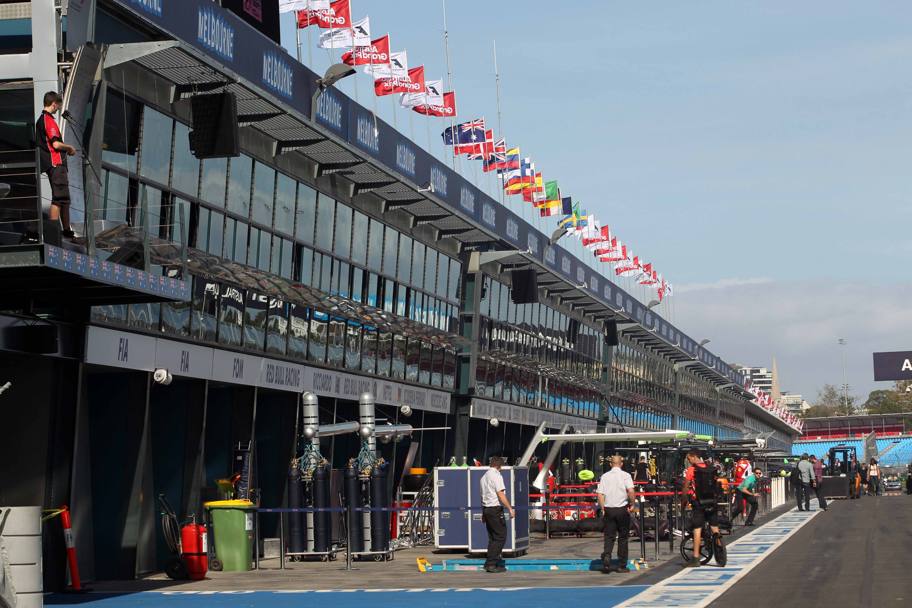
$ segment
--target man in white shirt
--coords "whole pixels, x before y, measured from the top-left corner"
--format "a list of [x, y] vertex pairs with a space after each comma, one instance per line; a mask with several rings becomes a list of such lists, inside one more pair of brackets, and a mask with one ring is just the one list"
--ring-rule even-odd
[[502, 552], [506, 539], [507, 530], [504, 515], [504, 508], [508, 511], [511, 518], [516, 515], [506, 495], [504, 482], [500, 470], [504, 463], [503, 457], [491, 457], [489, 470], [483, 476], [480, 483], [481, 496], [483, 509], [483, 520], [486, 526], [488, 537], [488, 546], [486, 560], [484, 568], [488, 572], [506, 572], [502, 558]]
[[618, 547], [618, 566], [613, 570], [620, 573], [628, 573], [628, 543], [630, 527], [630, 513], [635, 507], [635, 496], [634, 485], [631, 475], [622, 469], [623, 458], [616, 454], [610, 457], [611, 469], [602, 475], [597, 490], [598, 503], [603, 512], [604, 522], [604, 550], [602, 556], [603, 567], [602, 571], [607, 574], [611, 572], [611, 558], [616, 536]]

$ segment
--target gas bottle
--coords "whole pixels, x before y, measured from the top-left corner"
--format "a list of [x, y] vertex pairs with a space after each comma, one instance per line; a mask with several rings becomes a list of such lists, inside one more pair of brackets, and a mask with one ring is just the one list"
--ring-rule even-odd
[[203, 580], [208, 570], [207, 537], [206, 527], [194, 521], [183, 526], [181, 530], [181, 556], [191, 580]]

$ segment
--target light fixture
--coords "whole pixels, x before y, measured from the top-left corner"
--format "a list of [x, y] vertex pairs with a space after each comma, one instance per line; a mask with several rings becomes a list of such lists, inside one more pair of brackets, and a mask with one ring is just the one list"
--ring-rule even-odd
[[704, 346], [712, 341], [710, 340], [712, 339], [704, 339], [699, 342], [699, 346]]
[[312, 96], [311, 121], [315, 122], [318, 101], [323, 92], [340, 80], [356, 73], [356, 71], [353, 67], [343, 63], [337, 63], [330, 66], [324, 74], [323, 78], [316, 79], [317, 89]]
[[647, 305], [647, 310], [649, 310], [660, 304], [660, 301], [655, 299], [650, 301]]

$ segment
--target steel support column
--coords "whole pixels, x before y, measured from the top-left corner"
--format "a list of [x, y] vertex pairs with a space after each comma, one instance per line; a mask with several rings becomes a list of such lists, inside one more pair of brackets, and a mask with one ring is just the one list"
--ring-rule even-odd
[[479, 314], [485, 277], [477, 267], [471, 268], [469, 261], [470, 253], [462, 255], [462, 276], [459, 308], [460, 312], [460, 335], [468, 340], [468, 345], [461, 347], [457, 355], [458, 363], [456, 393], [454, 400], [455, 412], [453, 453], [458, 459], [467, 455], [470, 410], [472, 397], [475, 391], [477, 365], [480, 352], [481, 324], [482, 320]]

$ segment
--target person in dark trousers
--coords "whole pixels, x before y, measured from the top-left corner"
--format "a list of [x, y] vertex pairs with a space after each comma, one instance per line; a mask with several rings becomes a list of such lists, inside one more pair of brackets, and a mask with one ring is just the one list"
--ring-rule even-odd
[[692, 510], [690, 524], [692, 531], [694, 542], [693, 556], [685, 563], [685, 567], [700, 567], [700, 550], [702, 543], [702, 534], [704, 525], [708, 523], [715, 540], [719, 536], [718, 491], [718, 485], [714, 468], [705, 462], [700, 451], [693, 449], [688, 452], [686, 456], [687, 461], [690, 465], [686, 470], [681, 494], [682, 500], [681, 508], [683, 513], [689, 501], [692, 506]]
[[482, 518], [486, 526], [488, 537], [488, 546], [484, 569], [488, 572], [505, 572], [506, 568], [503, 562], [502, 553], [506, 538], [507, 529], [504, 513], [506, 509], [511, 518], [515, 517], [515, 512], [506, 496], [505, 485], [500, 470], [504, 463], [503, 458], [496, 456], [490, 459], [490, 468], [481, 479], [480, 486], [483, 510]]
[[871, 457], [868, 472], [868, 492], [875, 496], [879, 496], [881, 493], [880, 479], [881, 479], [879, 467], [877, 460]]
[[56, 91], [50, 91], [45, 94], [43, 100], [44, 108], [36, 123], [36, 142], [39, 152], [41, 172], [46, 173], [51, 187], [51, 206], [49, 216], [50, 221], [61, 221], [62, 237], [73, 238], [74, 234], [71, 228], [69, 211], [70, 201], [66, 156], [72, 156], [77, 152], [74, 147], [63, 142], [60, 130], [54, 116], [62, 106], [62, 98]]
[[811, 456], [810, 460], [813, 467], [815, 479], [814, 478], [813, 486], [821, 509], [825, 511], [827, 510], [827, 505], [826, 500], [821, 490], [822, 486], [824, 466], [822, 460], [818, 460], [816, 456]]
[[[623, 457], [614, 454], [610, 459], [611, 469], [602, 475], [596, 491], [598, 504], [603, 513], [604, 523], [604, 546], [602, 556], [602, 572], [607, 573], [613, 572], [628, 573], [628, 544], [630, 528], [631, 512], [635, 507], [635, 497], [634, 484], [631, 475], [622, 469]], [[618, 567], [611, 568], [611, 557], [615, 541], [617, 539], [618, 553]]]
[[737, 493], [736, 508], [732, 515], [732, 519], [736, 518], [741, 512], [743, 503], [749, 504], [749, 509], [744, 526], [755, 526], [754, 521], [758, 508], [758, 497], [757, 484], [762, 475], [762, 470], [759, 468], [755, 468], [753, 473], [744, 478], [736, 491]]
[[646, 456], [641, 456], [636, 466], [635, 472], [633, 478], [637, 482], [646, 482], [650, 481], [649, 469]]
[[798, 511], [810, 511], [810, 501], [811, 485], [812, 481], [815, 477], [813, 467], [809, 461], [809, 457], [807, 453], [803, 453], [797, 466], [799, 486], [800, 490], [797, 495]]

